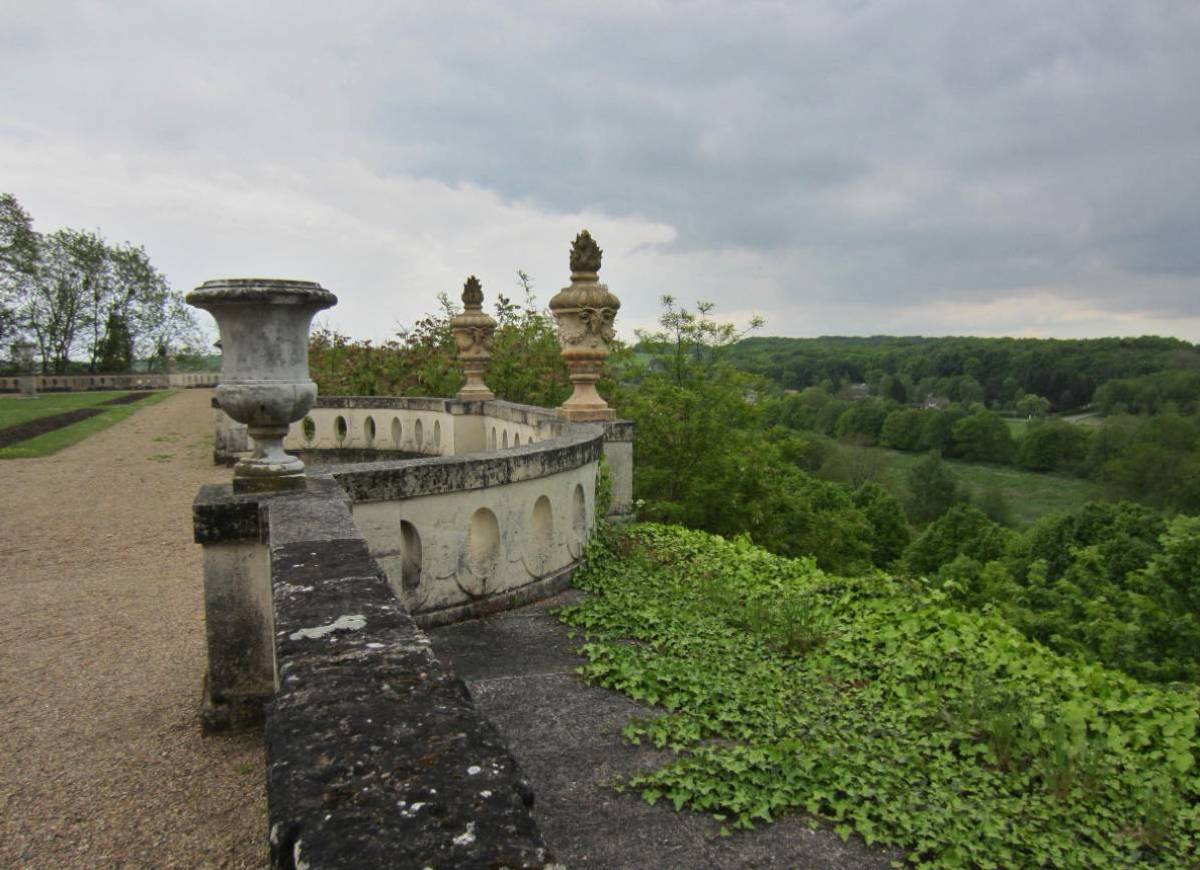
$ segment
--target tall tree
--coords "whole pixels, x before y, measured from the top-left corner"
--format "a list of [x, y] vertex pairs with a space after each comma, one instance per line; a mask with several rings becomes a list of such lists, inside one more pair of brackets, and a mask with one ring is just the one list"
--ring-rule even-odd
[[160, 354], [158, 350], [176, 347], [198, 347], [203, 339], [193, 313], [150, 261], [145, 249], [128, 244], [112, 247], [97, 233], [63, 229], [41, 236], [33, 230], [30, 217], [11, 194], [0, 194], [0, 340], [22, 332], [37, 341], [44, 371], [65, 372], [73, 354], [85, 356], [91, 370]]
[[35, 336], [43, 361], [43, 371], [65, 372], [73, 349], [90, 322], [97, 299], [106, 296], [109, 279], [108, 250], [101, 238], [95, 234], [71, 230], [59, 230], [41, 238], [40, 263], [23, 311], [27, 325]]
[[0, 193], [0, 342], [16, 337], [19, 327], [19, 308], [35, 276], [38, 257], [38, 242], [30, 217], [12, 194]]

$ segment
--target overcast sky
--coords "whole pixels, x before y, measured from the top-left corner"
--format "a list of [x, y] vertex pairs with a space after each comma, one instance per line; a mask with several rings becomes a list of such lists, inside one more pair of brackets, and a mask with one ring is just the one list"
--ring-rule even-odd
[[479, 274], [486, 294], [515, 293], [517, 268], [532, 274], [541, 304], [568, 280], [568, 242], [587, 226], [606, 251], [602, 277], [622, 300], [621, 333], [654, 324], [660, 295], [714, 302], [725, 319], [766, 318], [765, 334], [1173, 335], [1200, 341], [1200, 1], [992, 2], [490, 2], [88, 2], [0, 0], [0, 190], [15, 193], [43, 232], [67, 225], [142, 244], [178, 290], [211, 278], [259, 275], [317, 280], [340, 296], [327, 323], [356, 336], [380, 339], [434, 307], [438, 290], [457, 295], [467, 274]]

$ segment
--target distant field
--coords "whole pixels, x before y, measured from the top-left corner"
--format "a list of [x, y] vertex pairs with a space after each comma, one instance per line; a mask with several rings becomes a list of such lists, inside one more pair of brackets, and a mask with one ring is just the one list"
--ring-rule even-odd
[[1005, 417], [1004, 421], [1009, 429], [1011, 435], [1015, 440], [1023, 437], [1028, 426], [1028, 420], [1021, 418], [1013, 418]]
[[[109, 406], [97, 415], [0, 449], [0, 459], [15, 459], [50, 455], [116, 423], [131, 415], [139, 408], [162, 400], [172, 395], [172, 391], [147, 392], [144, 398], [131, 404]], [[65, 412], [97, 406], [107, 401], [126, 395], [126, 391], [89, 392], [43, 394], [33, 399], [14, 396], [0, 396], [0, 430]]]
[[[1092, 482], [1067, 475], [1025, 471], [1007, 466], [946, 460], [947, 465], [962, 484], [968, 487], [977, 496], [990, 487], [996, 487], [1002, 492], [1011, 509], [1013, 522], [1019, 528], [1027, 527], [1044, 514], [1057, 510], [1073, 510], [1089, 500], [1103, 499], [1102, 487]], [[905, 476], [908, 470], [924, 457], [920, 454], [884, 451], [889, 463], [884, 478], [885, 485], [894, 493], [901, 496], [906, 493]]]

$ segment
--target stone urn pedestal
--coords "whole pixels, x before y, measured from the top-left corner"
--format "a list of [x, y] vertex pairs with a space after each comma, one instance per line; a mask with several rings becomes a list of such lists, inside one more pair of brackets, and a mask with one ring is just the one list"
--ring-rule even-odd
[[482, 311], [483, 294], [481, 283], [473, 274], [465, 282], [462, 297], [464, 311], [454, 316], [451, 321], [451, 331], [456, 344], [458, 361], [462, 364], [466, 379], [464, 386], [457, 394], [457, 398], [464, 401], [490, 401], [496, 397], [483, 380], [488, 368], [496, 325], [496, 321]]
[[18, 379], [21, 398], [37, 398], [37, 382], [34, 357], [35, 345], [28, 342], [18, 342], [12, 345], [13, 357], [18, 366], [20, 373]]
[[550, 300], [549, 306], [557, 323], [561, 353], [573, 385], [573, 393], [557, 412], [560, 417], [573, 421], [613, 421], [617, 416], [595, 389], [614, 338], [614, 322], [621, 302], [598, 278], [602, 252], [588, 231], [584, 230], [577, 237], [572, 247], [570, 260], [571, 282]]
[[282, 442], [291, 424], [303, 418], [316, 400], [317, 390], [308, 373], [308, 336], [314, 314], [336, 304], [337, 296], [313, 282], [267, 279], [224, 279], [205, 282], [185, 298], [188, 303], [211, 313], [218, 325], [223, 356], [222, 377], [216, 391], [218, 403], [230, 417], [246, 426], [256, 445], [253, 454], [235, 464], [233, 487], [236, 492], [272, 491], [304, 488], [304, 463], [283, 451]]

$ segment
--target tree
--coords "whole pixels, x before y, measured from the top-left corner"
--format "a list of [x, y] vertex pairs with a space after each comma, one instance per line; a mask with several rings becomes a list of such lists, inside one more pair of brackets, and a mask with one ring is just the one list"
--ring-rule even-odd
[[129, 369], [133, 359], [134, 342], [125, 317], [116, 311], [111, 311], [108, 317], [99, 349], [99, 370], [106, 372], [123, 372]]
[[[202, 339], [193, 311], [184, 303], [182, 295], [171, 290], [164, 276], [153, 267], [144, 249], [130, 245], [110, 246], [98, 233], [61, 229], [42, 236], [33, 231], [30, 219], [10, 193], [0, 195], [0, 337], [15, 331], [32, 336], [39, 348], [44, 371], [65, 372], [73, 354], [84, 354], [92, 371], [96, 371], [106, 350], [110, 358], [125, 359], [124, 344], [131, 344], [129, 356], [152, 357], [160, 347], [197, 347]], [[109, 327], [120, 332], [109, 336]]]
[[726, 353], [741, 335], [734, 326], [714, 320], [711, 305], [700, 304], [694, 312], [677, 307], [672, 297], [665, 297], [659, 332], [639, 334], [639, 347], [650, 361], [627, 367], [617, 394], [617, 413], [635, 422], [634, 495], [642, 504], [639, 513], [646, 519], [682, 524], [728, 536], [747, 533], [755, 543], [786, 556], [812, 555], [823, 568], [848, 572], [871, 564], [873, 529], [863, 511], [855, 506], [847, 487], [814, 478], [796, 466], [801, 446], [764, 428], [764, 403], [750, 400], [763, 392], [761, 381], [726, 364]]
[[948, 564], [960, 556], [966, 556], [982, 564], [1002, 557], [1012, 533], [990, 520], [980, 511], [968, 505], [956, 505], [928, 526], [912, 543], [905, 552], [903, 558], [906, 569], [913, 574], [934, 575], [941, 566]]
[[852, 498], [854, 505], [862, 511], [871, 528], [871, 561], [878, 567], [889, 567], [898, 560], [911, 540], [911, 531], [902, 508], [897, 500], [885, 489], [877, 483], [866, 483], [854, 491]]
[[[487, 381], [494, 393], [508, 401], [551, 407], [557, 407], [571, 395], [572, 387], [557, 338], [554, 318], [550, 313], [537, 307], [533, 293], [533, 279], [523, 271], [517, 270], [518, 280], [525, 299], [523, 306], [519, 306], [500, 293], [495, 308], [498, 325], [495, 336]], [[611, 383], [600, 383], [597, 388], [605, 395], [611, 391]]]
[[[322, 393], [372, 395], [447, 396], [457, 393], [464, 381], [451, 331], [451, 320], [457, 309], [446, 293], [438, 294], [439, 310], [418, 320], [412, 327], [399, 330], [396, 338], [377, 345], [324, 330], [315, 331], [310, 341], [310, 370]], [[526, 302], [521, 307], [500, 293], [496, 305], [497, 325], [493, 340], [492, 356], [485, 380], [493, 392], [503, 400], [554, 407], [570, 396], [571, 387], [550, 313], [537, 308], [532, 293], [532, 280], [525, 272], [517, 271]], [[597, 385], [602, 395], [611, 396], [613, 379], [605, 374]], [[619, 347], [613, 356], [620, 357]]]
[[109, 278], [107, 250], [101, 239], [94, 234], [69, 230], [58, 230], [43, 238], [40, 246], [40, 264], [24, 307], [24, 320], [34, 335], [43, 361], [43, 371], [65, 372], [73, 349], [89, 318], [89, 305], [104, 293]]
[[12, 194], [4, 193], [0, 196], [0, 342], [4, 342], [17, 334], [19, 327], [19, 307], [36, 275], [38, 255], [37, 237], [32, 228], [31, 219]]
[[971, 461], [985, 461], [1001, 463], [1010, 461], [1014, 452], [1014, 445], [1009, 428], [1003, 419], [993, 412], [981, 409], [953, 424], [951, 433], [954, 440], [955, 454]]
[[880, 435], [880, 443], [884, 446], [907, 451], [915, 451], [919, 447], [924, 421], [924, 412], [918, 409], [908, 408], [891, 411], [885, 419]]
[[889, 405], [878, 399], [867, 399], [850, 404], [837, 420], [836, 433], [839, 438], [857, 438], [874, 445], [879, 439], [880, 433], [889, 412]]
[[1061, 420], [1050, 420], [1031, 425], [1021, 440], [1017, 455], [1017, 463], [1023, 467], [1043, 471], [1076, 466], [1083, 462], [1087, 452], [1087, 429]]
[[159, 348], [197, 348], [203, 341], [192, 308], [185, 303], [182, 294], [172, 290], [166, 278], [151, 262], [144, 248], [126, 244], [110, 248], [108, 253], [111, 272], [111, 291], [107, 312], [115, 312], [128, 329], [133, 345], [132, 357], [147, 359], [157, 355]]
[[955, 423], [966, 416], [966, 412], [959, 405], [953, 405], [944, 410], [929, 409], [922, 412], [924, 416], [922, 431], [918, 446], [921, 451], [936, 451], [943, 454], [953, 451], [954, 441], [952, 431]]
[[911, 467], [906, 475], [906, 481], [909, 497], [906, 507], [909, 517], [918, 524], [930, 522], [943, 514], [963, 498], [957, 481], [938, 453], [932, 452]]
[[1015, 409], [1018, 415], [1023, 416], [1030, 420], [1043, 418], [1049, 413], [1051, 405], [1049, 400], [1033, 394], [1022, 394], [1016, 402]]
[[640, 345], [652, 357], [649, 365], [630, 369], [629, 382], [617, 392], [618, 411], [636, 422], [634, 491], [645, 500], [647, 517], [717, 532], [724, 528], [744, 467], [754, 456], [754, 449], [741, 433], [758, 426], [758, 411], [745, 397], [758, 384], [754, 378], [723, 364], [723, 355], [740, 336], [732, 324], [717, 323], [711, 316], [713, 305], [701, 304], [695, 313], [676, 306], [673, 297], [664, 296], [659, 333], [639, 333]]

